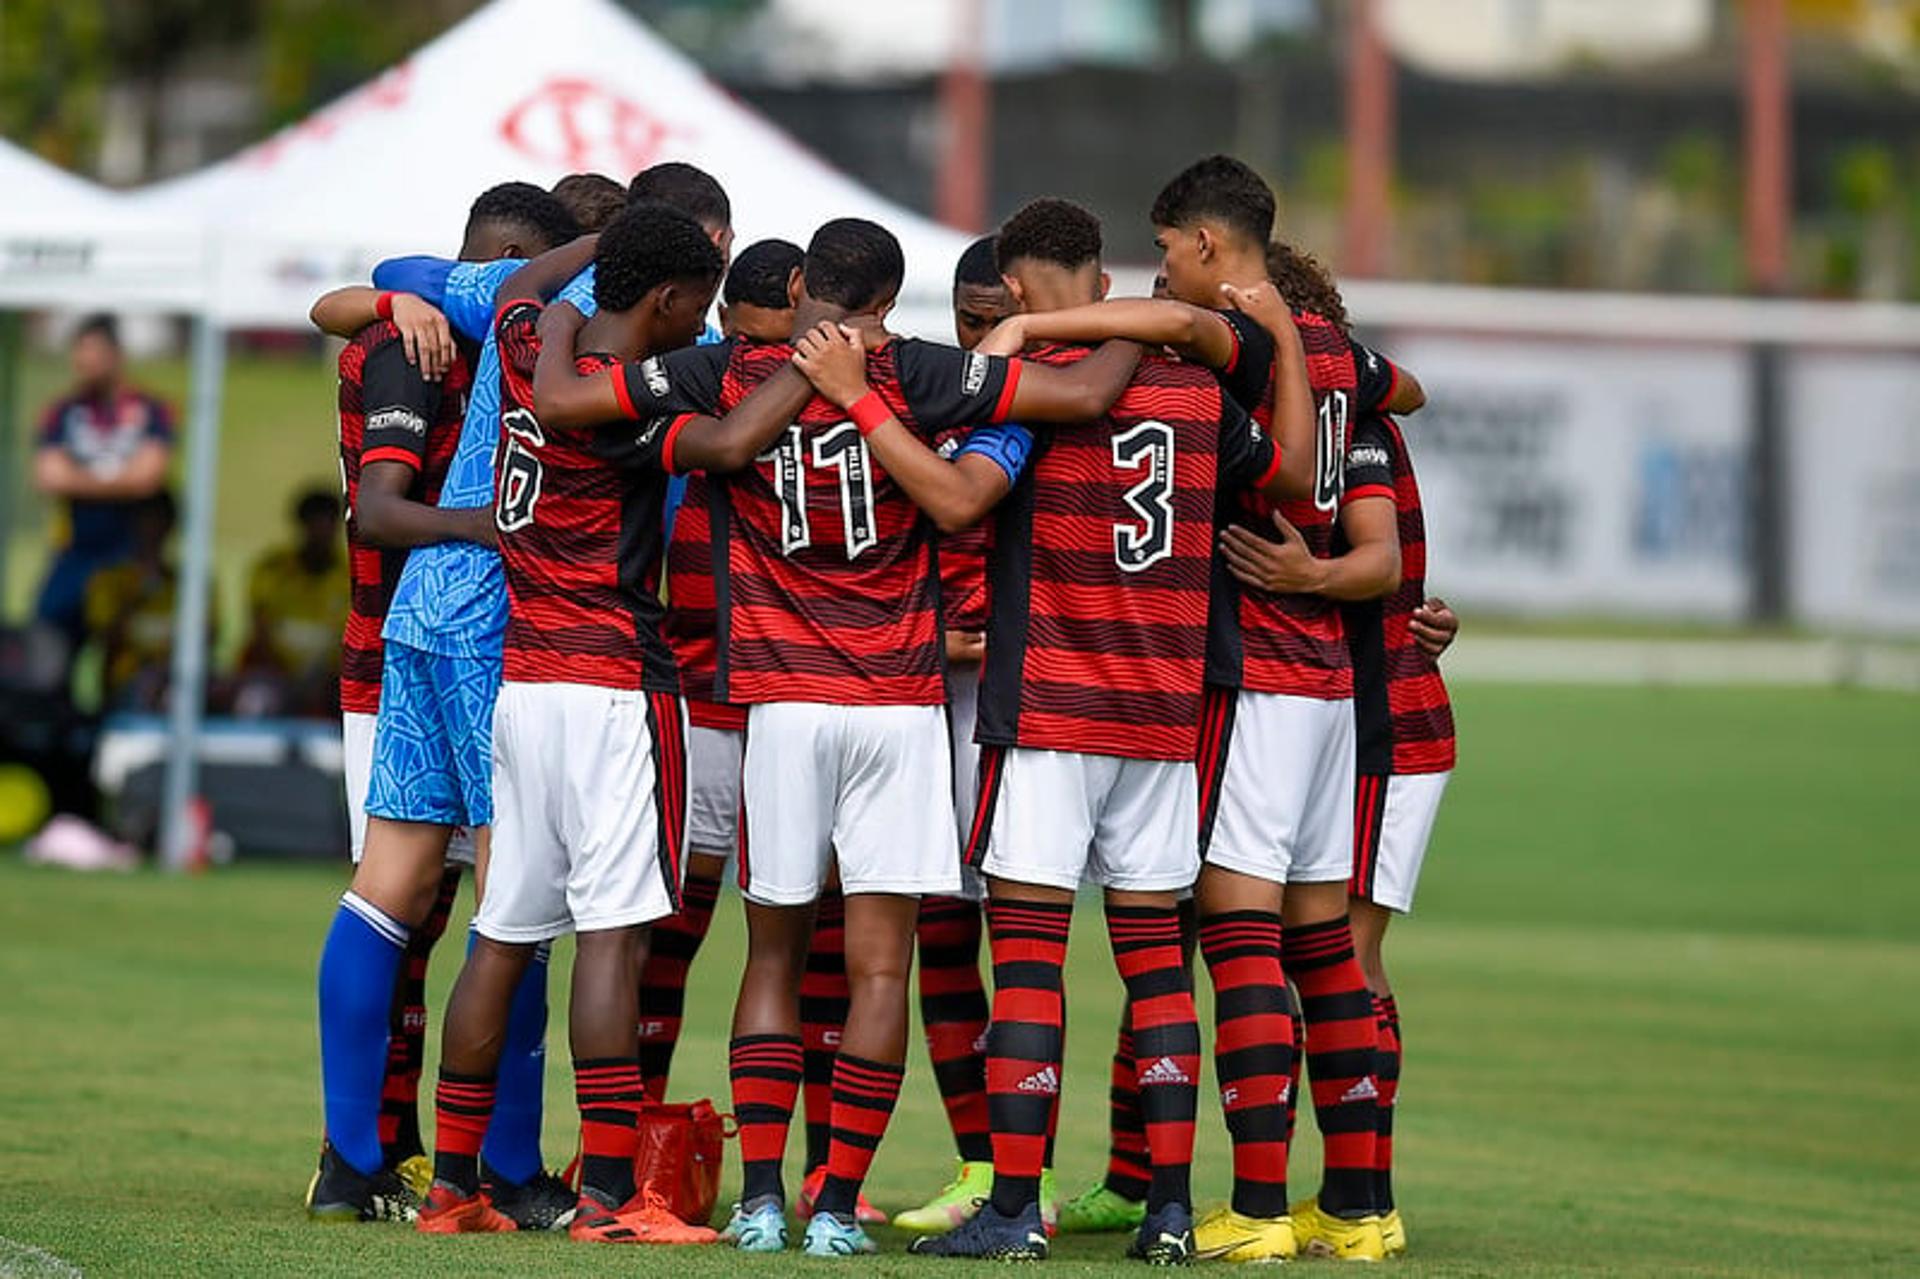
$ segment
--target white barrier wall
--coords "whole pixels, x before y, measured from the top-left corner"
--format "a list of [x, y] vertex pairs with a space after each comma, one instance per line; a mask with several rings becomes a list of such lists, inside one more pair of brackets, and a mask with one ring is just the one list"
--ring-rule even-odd
[[1427, 508], [1431, 585], [1461, 605], [1527, 613], [1607, 612], [1733, 620], [1743, 616], [1749, 599], [1747, 457], [1752, 394], [1746, 352], [1734, 346], [1639, 345], [1590, 340], [1386, 332], [1376, 335], [1387, 352], [1417, 374], [1428, 392], [1429, 407], [1404, 423]]

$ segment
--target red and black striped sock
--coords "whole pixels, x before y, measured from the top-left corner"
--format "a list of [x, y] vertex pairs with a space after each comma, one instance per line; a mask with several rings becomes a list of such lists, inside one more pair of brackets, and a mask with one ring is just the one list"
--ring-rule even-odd
[[495, 1077], [467, 1076], [443, 1070], [439, 1074], [436, 1091], [435, 1136], [435, 1180], [447, 1183], [469, 1196], [479, 1190], [478, 1158], [494, 1106], [496, 1084]]
[[729, 1062], [733, 1105], [739, 1132], [743, 1178], [742, 1203], [770, 1195], [785, 1203], [781, 1168], [792, 1116], [801, 1084], [803, 1051], [799, 1037], [775, 1034], [740, 1036], [730, 1041]]
[[1105, 1184], [1110, 1191], [1132, 1201], [1141, 1201], [1146, 1197], [1151, 1175], [1151, 1162], [1140, 1112], [1135, 1060], [1127, 1010], [1123, 1007], [1122, 1020], [1111, 1065], [1110, 1084], [1110, 1152]]
[[1392, 1188], [1393, 1126], [1402, 1058], [1402, 1046], [1397, 1004], [1392, 995], [1376, 997], [1374, 1001], [1379, 1038], [1379, 1049], [1376, 1059], [1376, 1079], [1379, 1092], [1375, 1163], [1375, 1205], [1382, 1213], [1394, 1210], [1395, 1204]]
[[1150, 1213], [1170, 1203], [1192, 1204], [1190, 1186], [1200, 1064], [1200, 1036], [1177, 910], [1173, 908], [1107, 906], [1106, 921], [1115, 960], [1127, 990], [1141, 1114], [1153, 1168], [1146, 1201]]
[[581, 1122], [581, 1188], [593, 1190], [602, 1201], [618, 1208], [635, 1195], [634, 1169], [639, 1143], [637, 1120], [645, 1095], [638, 1058], [607, 1058], [574, 1061], [577, 1103]]
[[992, 1200], [996, 1211], [1013, 1216], [1037, 1201], [1050, 1129], [1059, 1094], [1064, 1032], [1064, 971], [1072, 914], [1071, 902], [990, 901], [986, 909], [991, 944], [994, 983], [993, 1014], [988, 1034], [986, 1070], [994, 1177]]
[[1307, 1026], [1300, 1010], [1300, 997], [1297, 988], [1290, 983], [1288, 987], [1288, 1006], [1296, 1049], [1291, 1066], [1286, 1102], [1286, 1132], [1290, 1148], [1296, 1131], [1298, 1104], [1302, 1086], [1307, 1038]]
[[1347, 917], [1336, 919], [1287, 928], [1283, 944], [1285, 968], [1298, 987], [1307, 1031], [1305, 1057], [1317, 1122], [1323, 1139], [1324, 1167], [1319, 1203], [1331, 1215], [1351, 1218], [1372, 1213], [1379, 1091], [1373, 1075], [1379, 1035], [1371, 998], [1358, 963]]
[[979, 965], [983, 926], [981, 906], [965, 898], [935, 896], [922, 899], [918, 921], [919, 995], [926, 1040], [936, 1080], [961, 1160], [972, 1162], [991, 1161], [992, 1154], [985, 1080], [984, 1042], [990, 1011]]
[[671, 1063], [683, 1023], [686, 985], [690, 967], [710, 927], [720, 887], [719, 879], [693, 876], [690, 872], [684, 883], [680, 912], [651, 926], [648, 956], [640, 977], [638, 1055], [648, 1097], [657, 1101], [665, 1099]]
[[1199, 924], [1200, 944], [1215, 990], [1215, 1067], [1226, 1123], [1233, 1145], [1234, 1184], [1231, 1207], [1244, 1215], [1271, 1219], [1288, 1213], [1287, 1172], [1289, 1146], [1287, 1113], [1295, 1051], [1293, 1025], [1282, 963], [1282, 919], [1276, 912], [1236, 911], [1207, 916]]
[[850, 1218], [855, 1212], [858, 1195], [897, 1102], [904, 1074], [904, 1064], [879, 1062], [842, 1053], [836, 1058], [832, 1094], [832, 1133], [823, 1187], [816, 1201], [816, 1210]]
[[850, 1006], [851, 997], [845, 962], [845, 900], [837, 888], [824, 891], [818, 901], [813, 937], [799, 991], [801, 1032], [804, 1054], [804, 1103], [806, 1142], [806, 1169], [810, 1172], [825, 1165], [830, 1147], [834, 1066]]
[[377, 1127], [385, 1165], [391, 1167], [424, 1151], [419, 1125], [418, 1100], [428, 1019], [424, 996], [432, 949], [445, 932], [459, 886], [462, 868], [450, 865], [443, 874], [434, 901], [425, 920], [411, 931], [396, 982], [390, 1015], [388, 1052]]

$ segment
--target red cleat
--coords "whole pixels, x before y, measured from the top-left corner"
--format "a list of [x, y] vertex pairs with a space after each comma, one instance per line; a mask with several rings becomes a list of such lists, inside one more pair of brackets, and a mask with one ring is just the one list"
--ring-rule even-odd
[[[824, 1184], [826, 1170], [824, 1166], [812, 1170], [805, 1178], [795, 1208], [797, 1216], [803, 1221], [810, 1220], [815, 1210], [815, 1201]], [[856, 1199], [856, 1219], [860, 1225], [886, 1225], [889, 1220], [888, 1215], [872, 1205], [862, 1191]]]
[[697, 1245], [715, 1243], [720, 1236], [708, 1227], [689, 1225], [674, 1215], [657, 1193], [644, 1188], [630, 1200], [617, 1208], [611, 1208], [591, 1192], [581, 1192], [578, 1210], [569, 1228], [570, 1238], [580, 1242], [614, 1244]]
[[495, 1209], [484, 1193], [464, 1194], [456, 1188], [443, 1182], [434, 1182], [418, 1214], [416, 1225], [417, 1231], [432, 1234], [498, 1233], [515, 1231], [517, 1227], [513, 1221]]

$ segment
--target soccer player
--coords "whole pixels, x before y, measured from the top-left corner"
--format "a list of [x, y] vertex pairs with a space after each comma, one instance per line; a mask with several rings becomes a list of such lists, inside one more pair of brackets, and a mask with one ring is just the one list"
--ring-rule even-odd
[[[1127, 990], [1151, 1155], [1147, 1210], [1130, 1254], [1163, 1265], [1192, 1259], [1190, 1176], [1200, 1043], [1190, 984], [1180, 945], [1177, 899], [1198, 871], [1195, 767], [1202, 701], [1215, 493], [1247, 485], [1280, 493], [1279, 454], [1273, 442], [1207, 372], [1158, 354], [1143, 360], [1130, 386], [1097, 428], [1052, 431], [1036, 443], [1022, 477], [1002, 504], [989, 565], [991, 608], [977, 737], [984, 749], [969, 859], [990, 877], [987, 904], [996, 975], [987, 1071], [996, 1173], [988, 1203], [949, 1235], [915, 1241], [926, 1254], [1037, 1260], [1049, 1251], [1037, 1195], [1050, 1113], [1057, 1106], [1064, 1017], [1063, 964], [1075, 890], [1085, 873], [1106, 890], [1109, 937]], [[998, 261], [1025, 313], [1040, 314], [1086, 303], [1104, 293], [1099, 226], [1091, 214], [1063, 200], [1037, 200], [1016, 213], [999, 232]], [[899, 454], [912, 442], [890, 424], [871, 437], [882, 461], [945, 528], [976, 516], [1023, 473], [1017, 454], [978, 457], [971, 442], [954, 464]], [[1085, 352], [1042, 346], [1029, 359], [1068, 363]]]
[[[478, 659], [425, 646], [458, 647], [455, 612], [442, 628], [386, 634], [371, 762], [349, 785], [366, 798], [367, 828], [351, 887], [342, 898], [321, 956], [318, 985], [327, 1140], [307, 1199], [310, 1216], [336, 1220], [411, 1219], [420, 1195], [389, 1166], [380, 1140], [383, 1093], [391, 1083], [400, 1095], [418, 1049], [407, 1043], [397, 1083], [388, 1076], [396, 985], [406, 981], [403, 1007], [418, 1007], [414, 970], [422, 970], [452, 887], [445, 864], [455, 830], [486, 825], [491, 765], [475, 752], [490, 733], [491, 693]], [[471, 211], [460, 256], [473, 264], [530, 247], [545, 249], [572, 232], [571, 219], [550, 195], [526, 184], [506, 184], [483, 193]], [[412, 546], [400, 583], [429, 556], [468, 553], [493, 557], [481, 516], [430, 517], [389, 500], [407, 489], [407, 464], [398, 454], [382, 454], [368, 493], [394, 542]], [[451, 396], [443, 386], [439, 405], [428, 405], [423, 387], [399, 385], [399, 371], [384, 364], [402, 352], [390, 351], [375, 364], [381, 428], [410, 434], [462, 399], [457, 376]], [[518, 1097], [533, 1116], [504, 1158], [524, 1161], [515, 1184], [528, 1188], [527, 1221], [536, 1221], [554, 1196], [538, 1196], [538, 1076]], [[324, 327], [351, 334], [395, 314], [400, 302], [361, 290], [324, 299], [315, 320], [332, 317]], [[349, 663], [359, 713], [372, 713], [369, 617], [364, 614], [348, 643], [361, 649], [361, 660]], [[461, 468], [458, 446], [443, 481], [439, 507], [449, 513], [482, 504], [447, 500]], [[378, 344], [370, 338], [342, 369], [357, 375], [364, 419], [366, 359]], [[356, 772], [361, 733], [349, 736], [349, 768]], [[391, 1145], [403, 1162], [414, 1154], [401, 1132]], [[351, 378], [342, 382], [343, 417], [352, 409]], [[524, 1048], [537, 1053], [543, 1024]], [[413, 1018], [404, 1016], [404, 1038], [415, 1034]], [[358, 305], [365, 309], [343, 321], [337, 315]], [[470, 473], [464, 480], [470, 495], [480, 486]], [[356, 427], [343, 421], [343, 444]]]
[[[991, 1190], [992, 1156], [985, 1074], [985, 1033], [991, 1015], [979, 968], [984, 887], [975, 871], [965, 869], [961, 896], [924, 898], [918, 926], [920, 1008], [930, 1058], [959, 1155], [956, 1177], [925, 1205], [896, 1214], [892, 1224], [918, 1234], [942, 1234], [968, 1219]], [[942, 532], [939, 549], [946, 642], [948, 715], [953, 756], [955, 818], [962, 842], [970, 831], [976, 798], [979, 751], [974, 739], [981, 660], [985, 650], [987, 525]], [[973, 350], [989, 331], [1018, 309], [996, 263], [994, 235], [974, 240], [956, 263], [952, 296], [957, 342], [963, 350]], [[1056, 1212], [1050, 1154], [1042, 1176], [1041, 1207], [1050, 1224]], [[952, 457], [965, 439], [961, 432], [940, 442], [941, 455]]]
[[[847, 954], [852, 1003], [833, 1078], [832, 1139], [825, 1182], [806, 1232], [806, 1252], [831, 1256], [874, 1250], [854, 1216], [857, 1195], [899, 1092], [907, 1030], [906, 979], [920, 896], [959, 889], [944, 715], [937, 581], [928, 525], [890, 477], [873, 466], [857, 422], [816, 398], [774, 448], [725, 484], [726, 541], [715, 548], [720, 658], [715, 697], [750, 707], [742, 776], [746, 827], [740, 866], [750, 936], [730, 1054], [746, 1184], [728, 1233], [744, 1251], [774, 1251], [786, 1246], [781, 1161], [801, 1074], [797, 992], [812, 928], [812, 907], [834, 862], [847, 900]], [[892, 336], [882, 327], [905, 272], [898, 240], [873, 222], [842, 218], [822, 226], [809, 245], [796, 299], [826, 301], [857, 312], [874, 381], [891, 411], [927, 439], [961, 424], [1001, 419], [1080, 420], [1097, 415], [1118, 394], [1134, 357], [1124, 348], [1100, 353], [1072, 369], [1041, 368]], [[625, 366], [615, 377], [581, 378], [558, 343], [548, 343], [536, 378], [537, 411], [557, 422], [728, 408], [787, 361], [789, 347], [739, 344]]]
[[[474, 928], [478, 937], [448, 1005], [437, 1104], [435, 1180], [418, 1225], [426, 1233], [492, 1232], [514, 1228], [483, 1193], [478, 1162], [513, 994], [537, 947], [570, 930], [577, 934], [570, 1026], [581, 1127], [581, 1198], [569, 1230], [575, 1240], [606, 1243], [701, 1243], [717, 1236], [677, 1220], [651, 1191], [635, 1187], [636, 1117], [644, 1095], [633, 1030], [637, 973], [647, 925], [677, 909], [685, 819], [684, 713], [657, 592], [667, 472], [691, 466], [730, 470], [750, 462], [807, 398], [806, 386], [791, 374], [729, 420], [611, 421], [601, 429], [562, 429], [537, 419], [532, 391], [541, 304], [526, 298], [531, 288], [561, 281], [536, 260], [503, 283], [497, 328], [505, 402], [495, 513], [510, 602], [494, 747], [500, 838]], [[701, 330], [723, 267], [719, 250], [691, 217], [645, 201], [629, 208], [601, 235], [595, 258], [595, 315], [579, 333], [596, 370], [690, 344]]]
[[581, 234], [597, 233], [602, 230], [630, 204], [628, 188], [604, 175], [596, 173], [575, 173], [561, 179], [553, 186], [551, 193], [572, 214]]

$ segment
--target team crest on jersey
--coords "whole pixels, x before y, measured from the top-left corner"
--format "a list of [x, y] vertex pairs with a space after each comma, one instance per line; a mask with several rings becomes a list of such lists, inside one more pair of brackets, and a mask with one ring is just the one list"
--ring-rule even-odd
[[985, 385], [989, 367], [988, 356], [978, 352], [969, 352], [965, 361], [962, 378], [962, 395], [968, 397], [976, 396]]
[[370, 434], [383, 431], [404, 431], [424, 438], [428, 424], [423, 416], [411, 409], [404, 407], [392, 407], [380, 410], [368, 417], [365, 424], [365, 431]]
[[657, 398], [664, 398], [670, 390], [670, 382], [667, 374], [658, 357], [651, 357], [641, 363], [640, 370], [644, 381], [650, 394]]

